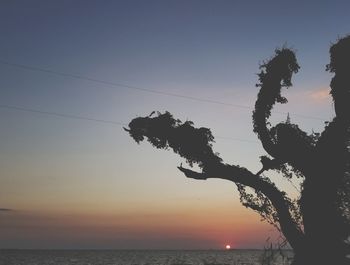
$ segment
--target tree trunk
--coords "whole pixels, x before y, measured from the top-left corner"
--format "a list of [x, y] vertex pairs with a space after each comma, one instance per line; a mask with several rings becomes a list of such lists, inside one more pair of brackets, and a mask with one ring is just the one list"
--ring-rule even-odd
[[319, 265], [350, 265], [350, 259], [343, 255], [342, 251], [335, 247], [327, 248], [318, 242], [318, 238], [316, 239], [308, 239], [303, 251], [295, 252], [294, 258], [292, 264], [293, 265], [314, 265], [312, 264]]
[[[309, 176], [304, 183], [301, 200], [301, 209], [303, 217], [304, 231], [305, 234], [304, 245], [301, 251], [295, 251], [295, 260], [293, 265], [304, 265], [309, 264], [326, 265], [350, 265], [350, 260], [345, 257], [349, 253], [348, 246], [345, 241], [349, 233], [349, 227], [339, 210], [338, 197], [339, 182], [335, 181], [341, 172], [335, 170], [330, 174], [331, 166], [327, 163], [328, 167], [324, 167], [320, 166], [315, 176]], [[329, 180], [329, 176], [333, 176], [333, 181]]]

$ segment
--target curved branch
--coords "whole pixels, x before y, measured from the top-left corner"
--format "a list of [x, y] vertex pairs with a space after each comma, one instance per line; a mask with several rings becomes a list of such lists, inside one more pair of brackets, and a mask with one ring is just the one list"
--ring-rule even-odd
[[261, 88], [259, 92], [253, 113], [253, 119], [254, 131], [258, 136], [263, 146], [267, 153], [276, 159], [278, 159], [280, 164], [288, 162], [300, 169], [306, 164], [305, 161], [310, 154], [313, 144], [313, 138], [309, 136], [295, 125], [290, 123], [289, 119], [284, 123], [280, 123], [276, 126], [270, 129], [268, 119], [271, 115], [271, 111], [276, 102], [284, 104], [288, 100], [280, 95], [283, 87], [287, 88], [291, 86], [291, 81], [292, 75], [298, 71], [299, 67], [294, 52], [288, 49], [284, 48], [276, 51], [276, 55], [272, 59], [260, 66], [261, 70], [259, 77], [260, 84], [256, 85]]
[[281, 230], [288, 240], [290, 244], [295, 250], [302, 247], [304, 235], [300, 228], [294, 221], [289, 210], [289, 202], [284, 193], [282, 192], [273, 184], [244, 168], [238, 166], [228, 165], [220, 163], [215, 166], [208, 169], [208, 172], [200, 173], [181, 167], [183, 166], [178, 167], [179, 170], [184, 173], [186, 177], [201, 180], [205, 180], [209, 178], [217, 178], [231, 181], [237, 184], [241, 184], [252, 188], [264, 194], [269, 199], [276, 210], [278, 217]]
[[262, 143], [264, 148], [271, 156], [276, 157], [278, 156], [278, 152], [276, 149], [276, 140], [270, 132], [267, 120], [270, 117], [272, 108], [276, 102], [284, 103], [288, 102], [285, 98], [281, 96], [281, 91], [282, 87], [287, 87], [291, 86], [291, 80], [292, 74], [297, 72], [299, 68], [295, 55], [290, 49], [283, 49], [281, 50], [276, 50], [276, 55], [272, 59], [260, 66], [261, 70], [259, 77], [260, 84], [256, 85], [261, 88], [258, 94], [257, 100], [255, 104], [255, 109], [253, 112], [253, 118], [254, 132], [256, 132]]

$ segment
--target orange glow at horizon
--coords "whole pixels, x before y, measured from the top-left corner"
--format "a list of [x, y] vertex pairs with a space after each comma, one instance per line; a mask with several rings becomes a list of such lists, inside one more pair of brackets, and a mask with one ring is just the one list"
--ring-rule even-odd
[[[229, 249], [233, 235], [235, 239], [235, 247], [242, 248], [259, 247], [271, 233], [270, 225], [258, 221], [258, 215], [247, 210], [233, 210], [225, 208], [216, 210], [206, 209], [197, 210], [192, 209], [179, 209], [165, 212], [153, 210], [117, 213], [93, 213], [65, 214], [54, 212], [49, 213], [20, 212], [5, 216], [0, 221], [0, 232], [8, 239], [21, 236], [21, 240], [30, 242], [34, 238], [40, 238], [45, 241], [52, 238], [66, 242], [73, 242], [78, 245], [87, 240], [106, 247], [115, 247], [124, 246], [119, 242], [126, 241], [131, 242], [129, 248], [150, 245], [155, 248], [164, 247], [164, 243], [171, 247], [173, 242], [179, 242], [177, 246], [182, 246], [183, 242], [188, 242], [187, 248], [197, 248], [206, 249], [221, 245]], [[8, 228], [14, 228], [2, 230], [1, 227]]]
[[231, 249], [231, 246], [230, 245], [226, 245], [225, 247], [227, 250]]

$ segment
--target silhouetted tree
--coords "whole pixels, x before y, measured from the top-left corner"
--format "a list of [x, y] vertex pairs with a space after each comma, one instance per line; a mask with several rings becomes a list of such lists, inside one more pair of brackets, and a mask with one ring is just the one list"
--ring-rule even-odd
[[[190, 178], [202, 180], [210, 178], [220, 178], [234, 182], [237, 186], [242, 204], [256, 211], [266, 220], [277, 227], [283, 234], [295, 252], [294, 264], [350, 264], [349, 259], [345, 257], [350, 254], [349, 240], [350, 230], [350, 35], [340, 40], [330, 48], [330, 63], [326, 69], [335, 74], [330, 85], [335, 108], [336, 116], [331, 122], [327, 122], [324, 130], [321, 134], [315, 133], [307, 134], [289, 119], [272, 127], [268, 121], [273, 107], [276, 103], [286, 103], [287, 99], [281, 96], [281, 88], [290, 88], [292, 75], [298, 71], [299, 67], [294, 52], [288, 48], [276, 49], [274, 57], [260, 66], [259, 82], [256, 86], [260, 88], [253, 113], [254, 130], [268, 155], [261, 157], [262, 168], [256, 175], [244, 167], [224, 163], [218, 153], [213, 152], [212, 145], [214, 138], [209, 128], [195, 128], [190, 121], [183, 122], [174, 118], [169, 112], [159, 113], [155, 116], [139, 117], [132, 120], [127, 130], [132, 138], [138, 143], [146, 139], [156, 148], [172, 150], [187, 160], [190, 168], [178, 167], [180, 171]], [[300, 197], [295, 200], [288, 198], [287, 194], [279, 189], [266, 177], [261, 174], [269, 169], [281, 173], [282, 177], [290, 179], [294, 174], [302, 180]], [[193, 164], [197, 164], [202, 172], [191, 170]]]

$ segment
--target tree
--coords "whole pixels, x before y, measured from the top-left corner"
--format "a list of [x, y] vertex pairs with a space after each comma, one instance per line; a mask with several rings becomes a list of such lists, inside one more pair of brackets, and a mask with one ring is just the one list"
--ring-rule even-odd
[[[210, 178], [219, 178], [234, 182], [237, 186], [242, 204], [256, 211], [266, 220], [277, 227], [287, 239], [295, 254], [293, 264], [301, 265], [310, 264], [350, 264], [350, 260], [345, 256], [350, 254], [349, 238], [350, 234], [350, 35], [337, 41], [330, 49], [330, 63], [325, 69], [334, 74], [330, 85], [336, 114], [335, 118], [327, 123], [322, 133], [306, 133], [288, 119], [272, 127], [268, 121], [275, 103], [285, 104], [288, 100], [281, 95], [281, 90], [292, 86], [291, 80], [293, 73], [297, 73], [299, 68], [294, 51], [287, 48], [276, 49], [274, 56], [260, 66], [259, 82], [257, 86], [259, 90], [252, 117], [254, 130], [268, 155], [261, 157], [262, 169], [256, 174], [241, 166], [226, 164], [212, 148], [214, 138], [209, 128], [195, 128], [191, 121], [182, 122], [174, 117], [168, 112], [133, 119], [126, 130], [137, 143], [147, 139], [154, 147], [162, 149], [171, 149], [185, 159], [189, 163], [189, 168], [177, 167], [186, 177], [202, 180]], [[299, 199], [292, 200], [262, 173], [270, 169], [281, 173], [281, 177], [290, 178], [294, 175], [300, 178], [302, 184]], [[194, 164], [198, 165], [202, 172], [197, 172], [191, 169]]]

